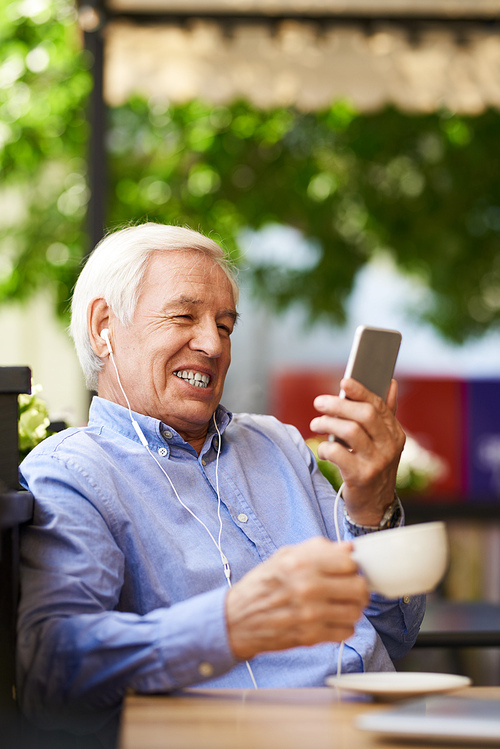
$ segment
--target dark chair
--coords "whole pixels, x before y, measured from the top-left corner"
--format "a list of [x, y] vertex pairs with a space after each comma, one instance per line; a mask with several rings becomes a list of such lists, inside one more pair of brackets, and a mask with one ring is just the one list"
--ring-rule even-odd
[[[6, 749], [102, 749], [102, 745], [98, 738], [92, 735], [80, 737], [61, 731], [39, 731], [21, 716], [17, 706], [15, 687], [16, 622], [19, 593], [19, 543], [20, 527], [31, 520], [33, 513], [33, 497], [29, 492], [21, 490], [18, 480], [19, 451], [18, 446], [18, 394], [31, 392], [31, 370], [27, 367], [0, 367], [0, 747]], [[50, 425], [53, 431], [65, 425]]]
[[27, 367], [0, 367], [0, 712], [2, 727], [6, 726], [7, 733], [2, 736], [2, 746], [14, 746], [17, 738], [18, 719], [15, 695], [15, 662], [16, 616], [19, 588], [18, 572], [19, 560], [19, 526], [31, 519], [33, 510], [33, 499], [30, 493], [20, 490], [18, 479], [18, 394], [31, 392], [31, 370]]

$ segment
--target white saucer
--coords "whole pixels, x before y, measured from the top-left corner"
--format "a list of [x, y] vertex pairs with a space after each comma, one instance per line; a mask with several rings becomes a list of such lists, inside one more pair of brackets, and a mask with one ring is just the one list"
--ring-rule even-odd
[[453, 674], [427, 672], [368, 672], [364, 673], [348, 673], [338, 676], [334, 675], [326, 678], [326, 685], [350, 692], [358, 692], [372, 695], [380, 699], [391, 700], [402, 699], [418, 695], [431, 694], [456, 690], [470, 685], [472, 680], [467, 677]]

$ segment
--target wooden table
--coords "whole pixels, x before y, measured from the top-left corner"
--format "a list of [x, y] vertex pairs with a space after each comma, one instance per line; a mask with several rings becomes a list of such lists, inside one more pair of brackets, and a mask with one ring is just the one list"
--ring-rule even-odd
[[[387, 709], [387, 704], [339, 696], [336, 690], [327, 688], [303, 689], [219, 690], [189, 690], [176, 696], [149, 696], [131, 695], [126, 698], [123, 712], [119, 749], [383, 749], [408, 749], [408, 744], [396, 741], [386, 742], [369, 733], [357, 729], [354, 723], [356, 716], [364, 712]], [[473, 687], [454, 692], [462, 696], [494, 698], [500, 700], [500, 687]], [[427, 742], [413, 745], [432, 749], [434, 744]], [[461, 749], [472, 749], [467, 745], [461, 745]]]

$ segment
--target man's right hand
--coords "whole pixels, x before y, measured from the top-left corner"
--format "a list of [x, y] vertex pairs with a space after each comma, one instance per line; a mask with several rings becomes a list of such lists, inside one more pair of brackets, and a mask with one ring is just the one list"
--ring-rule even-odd
[[354, 626], [368, 603], [369, 596], [365, 580], [358, 573], [358, 569], [351, 555], [352, 545], [346, 542], [336, 543], [321, 537], [316, 537], [297, 545], [284, 547], [248, 573], [229, 590], [226, 601], [226, 616], [230, 644], [235, 657], [246, 661], [261, 652], [280, 650], [330, 641], [339, 642], [353, 635]]

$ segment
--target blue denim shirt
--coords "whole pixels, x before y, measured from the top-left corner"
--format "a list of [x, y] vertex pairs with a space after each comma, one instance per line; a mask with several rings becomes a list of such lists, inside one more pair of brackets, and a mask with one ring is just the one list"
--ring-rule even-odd
[[[35, 495], [34, 522], [23, 532], [21, 570], [22, 593], [19, 614], [18, 662], [19, 688], [23, 710], [41, 724], [55, 727], [66, 709], [100, 709], [117, 705], [129, 688], [145, 692], [169, 691], [200, 683], [212, 687], [252, 687], [247, 667], [233, 657], [228, 641], [225, 619], [225, 598], [228, 590], [219, 552], [203, 526], [178, 502], [166, 478], [137, 437], [127, 409], [103, 399], [93, 399], [88, 427], [68, 429], [46, 440], [31, 453], [21, 466], [21, 483]], [[222, 527], [221, 546], [230, 563], [233, 583], [280, 548], [321, 534], [335, 540], [334, 509], [335, 492], [319, 471], [314, 458], [296, 429], [268, 416], [230, 413], [220, 406], [215, 413], [222, 437], [219, 464]], [[134, 414], [154, 454], [170, 477], [182, 501], [218, 536], [215, 430], [211, 427], [200, 455], [172, 428], [148, 416]], [[343, 671], [393, 670], [392, 659], [402, 657], [413, 644], [423, 616], [424, 598], [391, 601], [374, 596], [343, 652]], [[338, 643], [325, 644], [259, 655], [250, 662], [258, 687], [319, 686], [336, 670]]]

